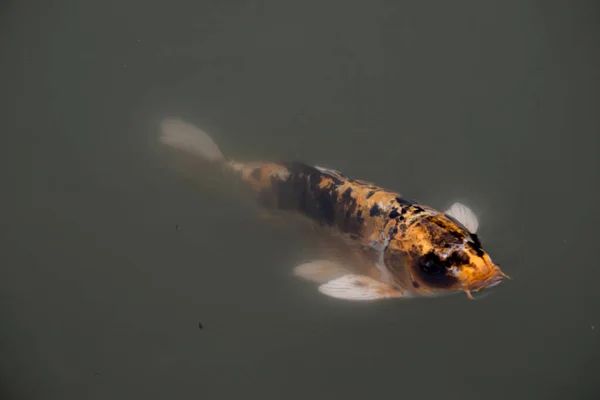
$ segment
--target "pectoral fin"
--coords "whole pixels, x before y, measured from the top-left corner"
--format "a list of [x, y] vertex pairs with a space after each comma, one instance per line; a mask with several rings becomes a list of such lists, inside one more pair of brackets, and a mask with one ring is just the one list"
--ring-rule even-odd
[[464, 225], [471, 233], [476, 233], [478, 226], [478, 220], [474, 213], [466, 206], [460, 203], [456, 202], [444, 213], [454, 218]]
[[335, 261], [323, 260], [316, 260], [299, 265], [294, 268], [294, 274], [297, 276], [307, 280], [322, 284], [345, 275], [349, 273], [349, 270], [343, 265]]
[[338, 278], [332, 280], [319, 286], [319, 291], [328, 296], [340, 299], [355, 301], [370, 301], [383, 299], [404, 297], [404, 293], [396, 289], [391, 286], [364, 275], [347, 274]]

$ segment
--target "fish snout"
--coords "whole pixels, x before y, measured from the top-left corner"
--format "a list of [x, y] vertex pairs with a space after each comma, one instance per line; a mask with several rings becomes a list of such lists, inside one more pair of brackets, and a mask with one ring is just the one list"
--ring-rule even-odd
[[469, 278], [467, 282], [464, 289], [468, 297], [472, 298], [470, 292], [477, 292], [483, 289], [490, 288], [494, 287], [500, 284], [504, 279], [510, 279], [510, 277], [502, 271], [495, 265], [492, 270], [486, 274], [477, 276], [478, 274]]

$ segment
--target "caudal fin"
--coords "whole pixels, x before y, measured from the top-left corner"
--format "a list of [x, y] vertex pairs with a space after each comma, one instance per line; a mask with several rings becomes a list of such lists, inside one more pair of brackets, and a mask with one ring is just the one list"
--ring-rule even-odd
[[216, 163], [224, 160], [224, 157], [219, 148], [206, 132], [192, 124], [187, 122], [180, 118], [176, 117], [170, 117], [163, 120], [161, 124], [161, 135], [159, 139], [160, 143], [171, 147], [203, 160]]

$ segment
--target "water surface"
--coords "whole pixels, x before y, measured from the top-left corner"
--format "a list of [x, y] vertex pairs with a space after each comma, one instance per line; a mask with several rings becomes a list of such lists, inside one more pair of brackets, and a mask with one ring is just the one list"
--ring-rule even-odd
[[[597, 255], [599, 116], [597, 14], [591, 3], [461, 1], [420, 3], [374, 1], [284, 2], [204, 1], [141, 2], [137, 0], [90, 2], [2, 2], [0, 17], [0, 92], [2, 205], [0, 375], [5, 399], [236, 399], [258, 396], [263, 399], [565, 399], [592, 399], [600, 395], [598, 385], [600, 314]], [[229, 156], [243, 160], [297, 160], [335, 168], [355, 178], [367, 179], [440, 209], [462, 200], [479, 215], [481, 242], [513, 280], [498, 286], [480, 301], [468, 301], [465, 296], [362, 304], [336, 301], [317, 295], [316, 288], [291, 276], [292, 263], [307, 239], [291, 227], [263, 221], [243, 198], [213, 196], [209, 186], [195, 186], [167, 170], [155, 157], [150, 141], [159, 119], [177, 114], [205, 127]]]

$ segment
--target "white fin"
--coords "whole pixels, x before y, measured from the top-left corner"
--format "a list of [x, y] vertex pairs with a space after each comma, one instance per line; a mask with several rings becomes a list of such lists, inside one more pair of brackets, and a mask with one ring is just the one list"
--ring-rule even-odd
[[215, 162], [225, 159], [218, 147], [206, 132], [195, 126], [179, 118], [174, 117], [164, 119], [161, 124], [162, 135], [159, 140], [164, 144], [185, 152], [208, 161]]
[[304, 279], [318, 283], [324, 283], [349, 273], [348, 269], [336, 262], [327, 260], [317, 260], [299, 265], [294, 268], [294, 275]]
[[403, 293], [384, 283], [378, 281], [367, 276], [361, 275], [348, 274], [319, 286], [319, 291], [328, 296], [340, 299], [355, 301], [370, 301], [388, 298], [394, 298], [403, 297]]
[[460, 203], [456, 202], [444, 213], [454, 218], [460, 222], [472, 233], [476, 233], [478, 226], [478, 220], [474, 213], [466, 206]]

